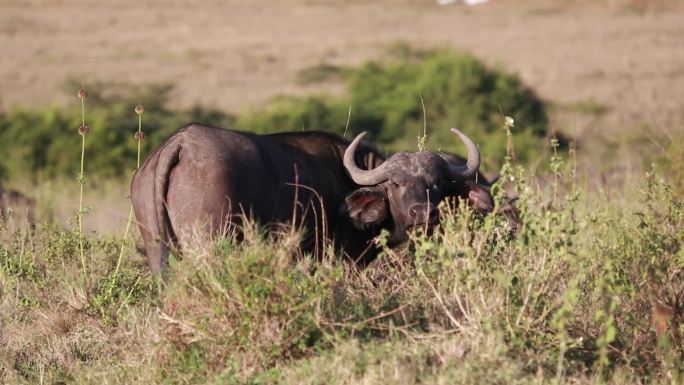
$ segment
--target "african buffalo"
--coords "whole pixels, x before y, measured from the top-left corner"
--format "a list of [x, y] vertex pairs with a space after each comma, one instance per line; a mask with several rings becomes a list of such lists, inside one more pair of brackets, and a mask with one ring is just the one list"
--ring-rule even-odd
[[439, 222], [438, 204], [446, 194], [460, 196], [470, 201], [478, 209], [489, 211], [493, 204], [488, 189], [473, 180], [479, 169], [480, 156], [477, 146], [467, 136], [456, 129], [451, 129], [467, 147], [467, 159], [464, 165], [446, 161], [439, 153], [425, 151], [413, 153], [402, 152], [386, 157], [372, 146], [362, 141], [365, 133], [359, 134], [353, 141], [325, 132], [296, 132], [261, 135], [195, 124], [191, 124], [178, 130], [152, 153], [134, 176], [131, 186], [131, 196], [136, 218], [144, 241], [149, 265], [154, 273], [166, 267], [169, 247], [181, 247], [188, 242], [196, 226], [205, 226], [204, 231], [219, 233], [245, 216], [264, 224], [297, 222], [308, 230], [310, 245], [321, 234], [332, 240], [352, 260], [365, 264], [374, 258], [377, 253], [372, 241], [383, 229], [389, 230], [388, 245], [394, 246], [408, 239], [408, 232], [415, 226], [430, 226]]
[[35, 199], [28, 197], [21, 193], [15, 190], [0, 188], [0, 221], [9, 228], [14, 227], [10, 225], [13, 224], [17, 227], [24, 223], [30, 226], [35, 225], [35, 217], [36, 203]]

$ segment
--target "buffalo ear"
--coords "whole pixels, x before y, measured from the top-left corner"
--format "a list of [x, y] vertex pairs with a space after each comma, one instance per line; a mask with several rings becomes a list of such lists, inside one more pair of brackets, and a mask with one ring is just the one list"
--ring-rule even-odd
[[470, 180], [464, 182], [450, 181], [445, 187], [443, 191], [445, 196], [452, 196], [467, 200], [470, 204], [478, 210], [484, 212], [490, 212], [493, 210], [494, 204], [489, 187]]
[[467, 192], [467, 197], [469, 202], [476, 208], [481, 211], [487, 212], [491, 212], [494, 207], [494, 202], [490, 192], [490, 188], [472, 181], [466, 181], [465, 184]]
[[341, 215], [348, 218], [356, 228], [363, 229], [374, 226], [379, 224], [387, 218], [388, 214], [387, 200], [384, 194], [377, 190], [366, 188], [362, 188], [354, 191], [345, 197], [340, 210]]

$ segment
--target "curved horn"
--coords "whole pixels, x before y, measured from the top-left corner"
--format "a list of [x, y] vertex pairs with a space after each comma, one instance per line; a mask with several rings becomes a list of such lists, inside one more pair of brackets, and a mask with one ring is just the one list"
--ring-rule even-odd
[[449, 176], [452, 178], [457, 179], [469, 178], [473, 176], [478, 172], [480, 163], [480, 153], [478, 147], [471, 139], [458, 129], [452, 127], [451, 131], [458, 135], [465, 145], [467, 150], [467, 160], [466, 165], [457, 165], [447, 162]]
[[366, 134], [366, 132], [362, 132], [354, 138], [354, 139], [344, 152], [343, 163], [350, 176], [355, 183], [366, 186], [379, 184], [387, 179], [387, 163], [384, 163], [372, 170], [363, 170], [358, 167], [355, 162], [355, 153], [359, 143]]

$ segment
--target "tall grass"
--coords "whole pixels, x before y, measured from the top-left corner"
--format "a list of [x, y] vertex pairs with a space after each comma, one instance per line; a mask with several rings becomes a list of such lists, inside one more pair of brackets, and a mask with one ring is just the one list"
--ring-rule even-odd
[[[682, 383], [684, 363], [684, 200], [655, 167], [642, 175], [629, 175], [621, 186], [605, 185], [589, 189], [576, 168], [574, 145], [566, 155], [557, 138], [549, 138], [550, 154], [544, 173], [531, 172], [518, 164], [516, 154], [530, 150], [514, 146], [514, 134], [530, 135], [522, 120], [504, 117], [505, 137], [496, 142], [506, 153], [499, 183], [491, 189], [496, 201], [493, 215], [481, 216], [460, 201], [446, 201], [441, 205], [442, 223], [435, 232], [412, 232], [409, 242], [397, 249], [386, 248], [386, 232], [376, 237], [381, 256], [365, 270], [349, 263], [329, 244], [318, 260], [298, 249], [302, 233], [293, 228], [276, 231], [246, 222], [240, 238], [197, 235], [171, 263], [166, 288], [159, 290], [141, 255], [129, 246], [132, 210], [122, 237], [84, 234], [82, 225], [85, 148], [85, 89], [81, 97], [81, 190], [77, 229], [42, 223], [33, 234], [0, 227], [0, 343], [5, 348], [0, 356], [0, 383], [229, 383], [262, 384], [575, 383]], [[516, 79], [491, 75], [467, 58], [437, 55], [427, 65], [461, 78], [452, 60], [486, 80], [499, 79], [506, 87], [494, 89], [499, 98], [519, 86]], [[385, 80], [403, 72], [420, 72], [418, 67], [398, 65], [386, 67], [371, 63], [354, 76], [380, 72]], [[531, 95], [522, 93], [525, 109], [537, 112], [536, 123], [544, 123], [546, 115]], [[505, 215], [511, 190], [519, 196], [516, 206], [519, 226], [508, 221]], [[142, 107], [137, 108], [137, 168], [143, 152]], [[426, 146], [427, 119], [423, 110], [419, 147]], [[415, 128], [417, 114], [411, 108], [403, 118]], [[666, 157], [675, 158], [681, 151], [674, 139]], [[430, 71], [418, 77], [436, 87]], [[363, 95], [369, 85], [356, 84]]]
[[[347, 263], [331, 247], [320, 261], [302, 254], [297, 246], [300, 234], [288, 231], [273, 233], [247, 223], [243, 239], [197, 237], [171, 265], [167, 288], [158, 293], [140, 255], [120, 260], [120, 239], [89, 236], [92, 286], [77, 286], [79, 233], [71, 230], [42, 225], [33, 240], [7, 235], [11, 241], [0, 246], [0, 322], [4, 349], [0, 379], [4, 383], [66, 382], [71, 383], [217, 383], [286, 384], [545, 383], [681, 383], [684, 358], [682, 335], [684, 328], [684, 208], [682, 200], [655, 169], [621, 187], [605, 185], [597, 192], [576, 183], [574, 164], [558, 151], [550, 160], [548, 182], [510, 161], [502, 171], [502, 180], [513, 184], [520, 197], [516, 205], [523, 225], [515, 231], [501, 215], [480, 216], [459, 202], [445, 202], [440, 230], [430, 234], [416, 232], [402, 249], [383, 249], [378, 260], [363, 271]], [[502, 187], [494, 188], [498, 211], [505, 199]]]

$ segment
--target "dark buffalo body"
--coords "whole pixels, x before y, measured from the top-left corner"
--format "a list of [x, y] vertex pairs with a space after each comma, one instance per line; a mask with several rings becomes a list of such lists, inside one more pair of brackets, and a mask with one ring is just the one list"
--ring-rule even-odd
[[384, 228], [390, 231], [389, 244], [393, 246], [407, 239], [407, 232], [415, 225], [434, 225], [439, 219], [437, 205], [446, 193], [462, 196], [484, 210], [491, 209], [491, 197], [486, 188], [472, 181], [479, 168], [479, 153], [474, 143], [458, 131], [454, 131], [468, 147], [468, 158], [465, 165], [447, 161], [440, 155], [432, 152], [400, 153], [387, 157], [373, 147], [361, 141], [363, 133], [352, 142], [342, 137], [324, 132], [298, 132], [261, 135], [193, 124], [177, 131], [149, 156], [133, 178], [131, 193], [135, 213], [143, 238], [150, 267], [155, 272], [166, 266], [169, 247], [183, 247], [199, 226], [202, 232], [220, 233], [246, 216], [263, 224], [287, 223], [304, 226], [309, 232], [304, 245], [317, 245], [325, 236], [332, 239], [351, 259], [366, 263], [376, 256], [372, 240]]
[[29, 225], [34, 225], [36, 219], [35, 215], [36, 207], [36, 203], [35, 199], [26, 196], [20, 192], [15, 190], [0, 188], [0, 220], [7, 224], [10, 222], [20, 224], [24, 222]]

